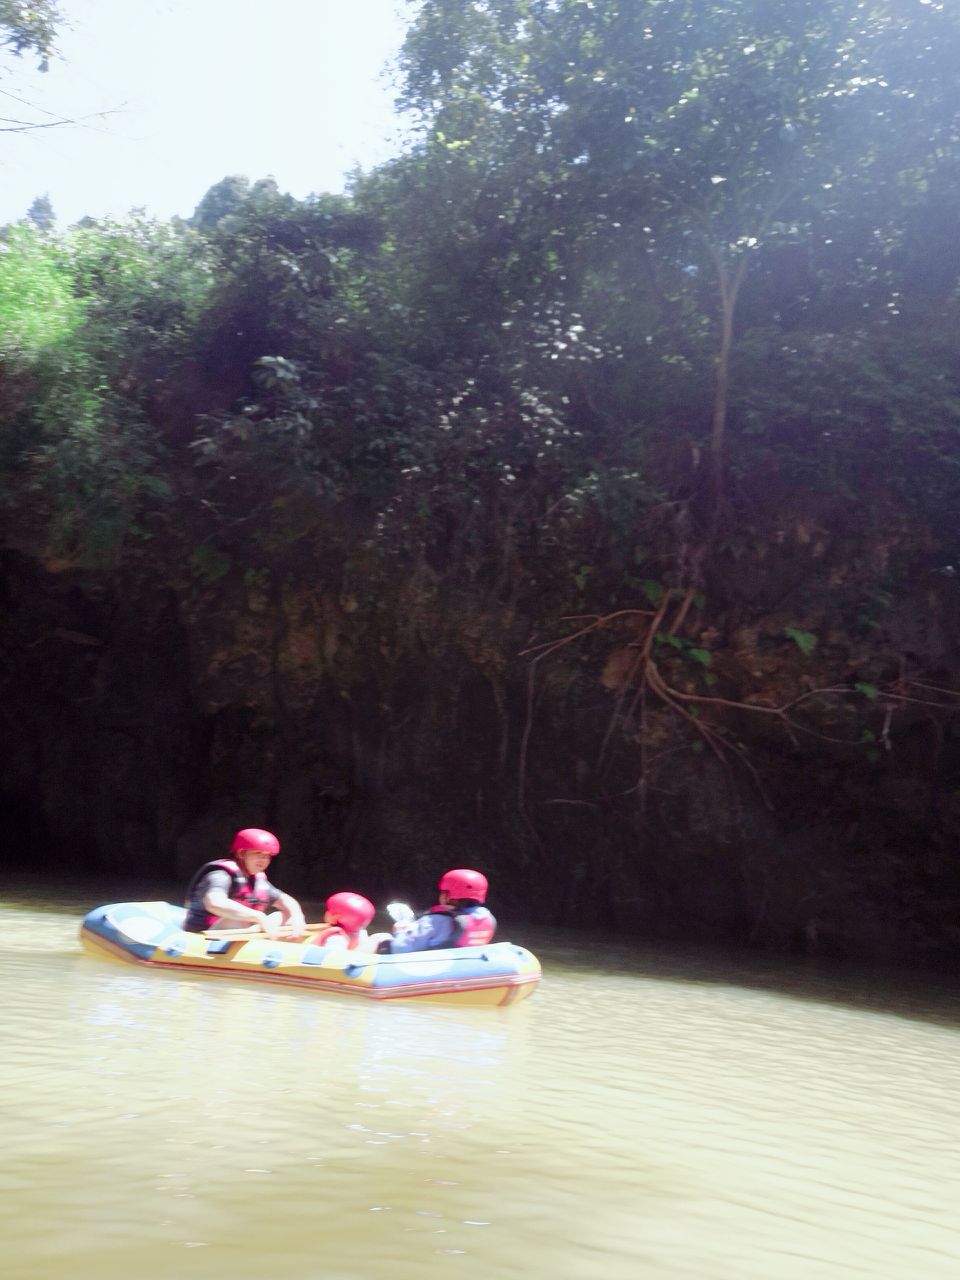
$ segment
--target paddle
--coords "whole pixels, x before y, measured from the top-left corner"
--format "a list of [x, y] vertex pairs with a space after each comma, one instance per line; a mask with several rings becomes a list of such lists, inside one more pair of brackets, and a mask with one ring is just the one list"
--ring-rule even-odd
[[294, 929], [288, 925], [279, 926], [271, 932], [272, 936], [255, 927], [226, 929], [228, 928], [204, 930], [202, 934], [204, 938], [223, 940], [262, 937], [272, 939], [294, 936], [298, 938], [304, 935], [318, 930], [324, 927], [323, 922], [305, 924], [302, 928]]

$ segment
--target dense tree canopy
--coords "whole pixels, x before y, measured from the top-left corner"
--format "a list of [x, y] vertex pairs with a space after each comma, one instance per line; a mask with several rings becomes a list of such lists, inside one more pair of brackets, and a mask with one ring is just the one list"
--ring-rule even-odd
[[421, 110], [429, 133], [427, 147], [461, 153], [486, 175], [506, 166], [514, 199], [492, 198], [500, 222], [519, 219], [566, 269], [559, 281], [582, 291], [584, 271], [597, 271], [596, 255], [583, 250], [601, 242], [600, 295], [610, 297], [612, 265], [633, 304], [685, 309], [688, 335], [713, 314], [718, 319], [718, 385], [713, 404], [711, 447], [724, 450], [730, 358], [737, 301], [747, 268], [776, 277], [779, 264], [805, 259], [804, 277], [790, 280], [791, 321], [818, 300], [836, 315], [838, 293], [856, 289], [854, 321], [888, 319], [904, 289], [896, 262], [907, 219], [931, 215], [931, 183], [938, 205], [958, 178], [960, 91], [954, 69], [960, 56], [960, 24], [948, 8], [915, 0], [906, 7], [852, 0], [711, 4], [682, 0], [626, 5], [617, 0], [480, 0], [465, 4], [427, 0], [406, 43], [407, 101]]
[[[540, 511], [555, 508], [569, 528], [573, 511], [644, 504], [681, 478], [650, 465], [654, 450], [697, 461], [704, 445], [741, 475], [774, 456], [783, 475], [840, 491], [883, 477], [951, 540], [955, 537], [957, 263], [960, 22], [945, 5], [824, 0], [788, 3], [584, 0], [426, 0], [412, 25], [402, 59], [405, 101], [421, 113], [422, 135], [404, 156], [358, 181], [351, 196], [294, 202], [269, 179], [223, 178], [203, 198], [190, 225], [88, 225], [46, 245], [23, 227], [8, 235], [7, 314], [15, 315], [3, 362], [17, 373], [18, 433], [34, 418], [44, 444], [16, 462], [40, 489], [54, 485], [58, 450], [131, 452], [157, 492], [178, 488], [167, 469], [188, 466], [213, 487], [246, 472], [365, 508], [375, 531], [392, 528], [390, 549], [426, 547], [451, 520], [473, 529], [492, 561]], [[11, 7], [22, 41], [48, 39], [53, 9]], [[451, 465], [477, 483], [469, 504], [442, 479]], [[64, 299], [29, 320], [28, 288]], [[38, 327], [60, 336], [25, 358]]]

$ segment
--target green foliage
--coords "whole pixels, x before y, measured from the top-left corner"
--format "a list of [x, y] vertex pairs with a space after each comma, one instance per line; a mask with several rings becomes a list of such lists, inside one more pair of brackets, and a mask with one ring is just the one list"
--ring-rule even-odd
[[793, 627], [786, 627], [785, 632], [786, 636], [793, 640], [799, 650], [806, 656], [812, 655], [817, 646], [818, 642], [818, 637], [813, 633], [800, 630]]
[[52, 0], [0, 0], [0, 50], [12, 52], [16, 57], [31, 51], [38, 56], [40, 70], [47, 71], [57, 27], [61, 19], [58, 5]]
[[18, 491], [29, 505], [31, 522], [42, 519], [47, 552], [93, 564], [113, 563], [126, 549], [138, 557], [148, 534], [141, 516], [170, 501], [173, 489], [170, 479], [157, 471], [160, 449], [149, 429], [145, 409], [155, 399], [159, 372], [169, 373], [171, 360], [179, 355], [199, 315], [212, 275], [212, 263], [203, 263], [200, 244], [181, 229], [134, 217], [123, 223], [89, 224], [58, 238], [25, 223], [6, 228], [0, 245], [6, 269], [0, 275], [0, 356], [8, 379], [2, 409], [0, 463], [16, 477], [17, 489], [10, 490], [6, 506], [16, 504]]
[[761, 450], [775, 450], [784, 474], [807, 487], [862, 493], [878, 458], [884, 458], [883, 481], [918, 512], [935, 512], [951, 531], [958, 526], [953, 512], [960, 494], [960, 374], [950, 356], [953, 333], [925, 317], [882, 316], [872, 330], [859, 329], [852, 333], [755, 330], [742, 342], [736, 365], [738, 389], [732, 414], [744, 433], [737, 454], [742, 460], [754, 459]]
[[216, 256], [199, 236], [179, 224], [166, 224], [134, 213], [122, 221], [105, 220], [70, 232], [64, 239], [75, 293], [86, 300], [87, 327], [90, 345], [103, 354], [111, 365], [130, 373], [135, 365], [153, 366], [181, 354], [186, 343], [195, 340], [195, 330], [214, 290], [217, 265]]
[[661, 649], [668, 648], [673, 650], [688, 660], [702, 667], [709, 667], [712, 662], [712, 654], [707, 650], [697, 646], [684, 636], [658, 631], [654, 638], [655, 644]]
[[245, 175], [232, 175], [224, 178], [209, 189], [198, 203], [191, 220], [193, 225], [201, 229], [213, 230], [226, 218], [237, 214], [250, 197], [250, 181]]
[[[749, 313], [761, 291], [768, 296], [761, 324], [788, 306], [791, 329], [805, 313], [845, 314], [855, 325], [892, 318], [907, 227], [931, 222], [931, 210], [955, 207], [958, 166], [955, 66], [960, 55], [960, 18], [944, 5], [917, 7], [906, 27], [887, 3], [847, 0], [704, 5], [697, 0], [625, 5], [618, 0], [562, 0], [546, 7], [532, 0], [483, 0], [454, 4], [438, 2], [423, 4], [404, 49], [407, 100], [421, 111], [429, 130], [422, 155], [462, 184], [445, 192], [444, 216], [462, 251], [489, 244], [483, 195], [492, 196], [502, 284], [512, 285], [510, 259], [516, 254], [526, 270], [524, 303], [531, 309], [577, 292], [586, 318], [596, 309], [599, 349], [607, 348], [606, 315], [630, 339], [631, 373], [608, 375], [593, 402], [613, 391], [623, 403], [632, 394], [673, 421], [704, 435], [712, 409], [703, 391], [713, 379], [713, 318], [720, 309], [731, 319], [747, 266], [756, 285], [739, 304]], [[472, 143], [469, 161], [449, 155], [451, 138]], [[786, 288], [780, 284], [784, 259], [792, 265]], [[733, 387], [747, 388], [750, 370]], [[762, 432], [775, 422], [764, 412]]]
[[660, 582], [649, 579], [645, 579], [640, 584], [640, 588], [647, 601], [655, 608], [659, 606], [663, 598], [664, 592], [664, 587]]
[[[939, 533], [949, 534], [960, 497], [957, 272], [943, 267], [959, 229], [960, 175], [954, 126], [956, 15], [929, 5], [905, 28], [884, 4], [846, 0], [728, 4], [429, 0], [413, 20], [402, 60], [406, 101], [421, 114], [421, 134], [403, 156], [354, 181], [351, 194], [296, 201], [270, 180], [231, 175], [210, 187], [189, 223], [91, 222], [66, 235], [9, 227], [2, 249], [13, 269], [0, 278], [0, 342], [8, 381], [0, 409], [6, 465], [62, 544], [77, 547], [95, 526], [120, 556], [142, 557], [144, 541], [177, 545], [200, 577], [217, 578], [205, 548], [252, 570], [323, 535], [378, 579], [370, 594], [425, 565], [433, 581], [547, 616], [568, 609], [659, 608], [675, 586], [691, 535], [687, 506], [715, 406], [718, 296], [744, 266], [729, 389], [730, 460], [745, 489], [758, 469], [782, 483], [833, 494], [893, 492]], [[676, 637], [670, 648], [713, 680], [711, 647]], [[741, 539], [745, 566], [763, 544], [763, 532]], [[817, 637], [790, 627], [786, 633], [809, 656]]]
[[63, 342], [76, 331], [84, 312], [83, 304], [76, 298], [65, 264], [65, 255], [61, 248], [39, 233], [37, 228], [24, 224], [7, 227], [0, 239], [0, 358], [6, 368], [19, 367], [53, 345]]
[[188, 562], [195, 573], [204, 581], [210, 583], [216, 582], [229, 572], [231, 565], [231, 558], [209, 544], [201, 544], [193, 549], [188, 558]]

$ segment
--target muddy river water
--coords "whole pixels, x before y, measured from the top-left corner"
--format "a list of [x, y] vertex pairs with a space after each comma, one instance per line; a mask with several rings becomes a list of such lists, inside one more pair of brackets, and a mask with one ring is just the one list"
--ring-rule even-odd
[[321, 1280], [555, 1277], [565, 1280], [854, 1280], [956, 1280], [960, 1269], [960, 1000], [946, 981], [743, 961], [683, 958], [510, 934], [539, 953], [546, 976], [534, 998], [512, 1008], [475, 1010], [360, 1001], [110, 965], [81, 953], [75, 934], [82, 913], [102, 900], [77, 890], [15, 889], [0, 904], [0, 1229], [4, 1275], [13, 1280]]

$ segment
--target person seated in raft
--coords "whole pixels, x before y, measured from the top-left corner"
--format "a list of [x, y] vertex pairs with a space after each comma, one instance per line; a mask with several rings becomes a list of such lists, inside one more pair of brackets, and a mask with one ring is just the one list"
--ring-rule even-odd
[[307, 940], [315, 945], [353, 950], [369, 948], [369, 941], [366, 927], [372, 921], [376, 908], [366, 897], [353, 892], [345, 891], [336, 893], [326, 899], [323, 928]]
[[282, 922], [290, 927], [291, 936], [304, 931], [305, 918], [299, 902], [270, 883], [265, 872], [281, 849], [277, 837], [266, 830], [248, 828], [237, 832], [231, 845], [230, 856], [207, 862], [195, 873], [187, 889], [185, 931], [200, 932], [216, 926], [259, 929], [271, 937]]
[[475, 870], [462, 868], [447, 871], [439, 880], [439, 901], [430, 911], [407, 923], [401, 922], [395, 925], [393, 935], [373, 938], [380, 954], [397, 954], [435, 949], [483, 945], [493, 938], [496, 928], [496, 920], [484, 904], [487, 896], [488, 882], [483, 874]]

